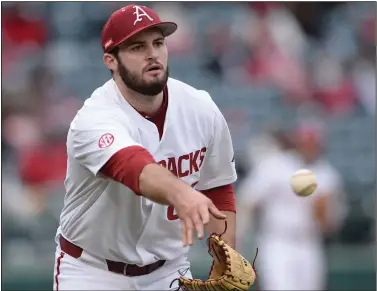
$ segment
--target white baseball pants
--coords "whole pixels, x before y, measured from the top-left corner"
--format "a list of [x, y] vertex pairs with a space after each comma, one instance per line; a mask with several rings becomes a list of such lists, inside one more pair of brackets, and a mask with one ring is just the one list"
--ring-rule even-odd
[[[179, 272], [189, 269], [190, 265], [186, 258], [182, 257], [176, 260], [165, 263], [162, 267], [147, 275], [133, 277], [129, 277], [114, 273], [107, 270], [95, 267], [83, 262], [80, 258], [76, 259], [61, 251], [58, 245], [55, 255], [54, 282], [54, 290], [58, 291], [69, 290], [175, 290], [179, 287], [177, 281], [170, 287], [172, 281], [180, 277]], [[188, 270], [184, 277], [192, 278], [191, 272]]]
[[320, 244], [316, 242], [312, 243], [308, 242], [297, 242], [283, 238], [263, 238], [258, 246], [259, 250], [257, 261], [257, 272], [262, 290], [325, 290], [325, 277], [326, 271], [325, 258]]

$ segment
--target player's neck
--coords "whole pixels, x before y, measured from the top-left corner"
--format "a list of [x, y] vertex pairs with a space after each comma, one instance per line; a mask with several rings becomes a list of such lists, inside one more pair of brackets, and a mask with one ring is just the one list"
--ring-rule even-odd
[[163, 100], [163, 91], [154, 96], [147, 96], [134, 91], [129, 88], [125, 86], [123, 82], [119, 82], [115, 81], [124, 99], [138, 112], [142, 112], [152, 117], [160, 108], [162, 104]]

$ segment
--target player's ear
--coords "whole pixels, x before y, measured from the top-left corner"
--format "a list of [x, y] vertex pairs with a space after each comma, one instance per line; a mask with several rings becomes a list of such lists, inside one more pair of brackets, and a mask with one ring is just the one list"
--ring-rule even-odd
[[114, 55], [108, 53], [104, 53], [103, 60], [104, 60], [104, 64], [106, 65], [108, 69], [112, 71], [116, 71], [118, 65], [118, 61], [117, 60], [114, 56]]

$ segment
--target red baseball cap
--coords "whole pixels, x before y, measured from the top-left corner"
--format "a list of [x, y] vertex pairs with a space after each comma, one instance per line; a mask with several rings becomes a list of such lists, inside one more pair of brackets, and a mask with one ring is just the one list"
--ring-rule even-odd
[[162, 22], [157, 14], [151, 9], [145, 6], [131, 4], [116, 11], [112, 14], [102, 29], [101, 38], [102, 45], [104, 52], [109, 52], [116, 47], [137, 33], [143, 30], [154, 27], [159, 27], [164, 37], [166, 37], [174, 33], [177, 29], [177, 24], [173, 22]]

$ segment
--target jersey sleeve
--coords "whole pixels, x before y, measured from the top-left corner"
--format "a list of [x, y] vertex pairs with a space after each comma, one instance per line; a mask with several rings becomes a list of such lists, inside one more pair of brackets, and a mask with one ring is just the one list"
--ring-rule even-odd
[[132, 146], [141, 146], [132, 137], [127, 127], [115, 121], [109, 121], [107, 122], [94, 124], [87, 128], [79, 128], [71, 127], [68, 135], [67, 142], [68, 154], [74, 158], [82, 165], [91, 171], [95, 175], [97, 175], [99, 171], [112, 156], [120, 150]]
[[320, 176], [318, 182], [317, 197], [327, 196], [328, 205], [327, 206], [326, 212], [330, 220], [337, 226], [341, 225], [348, 213], [349, 209], [346, 200], [342, 178], [341, 177], [336, 170], [330, 166], [324, 169], [324, 174]]
[[215, 107], [215, 114], [213, 130], [213, 136], [209, 144], [200, 174], [200, 179], [196, 188], [199, 190], [205, 190], [229, 184], [233, 183], [237, 180], [237, 176], [235, 166], [233, 145], [229, 129], [225, 118], [215, 104], [213, 103]]

